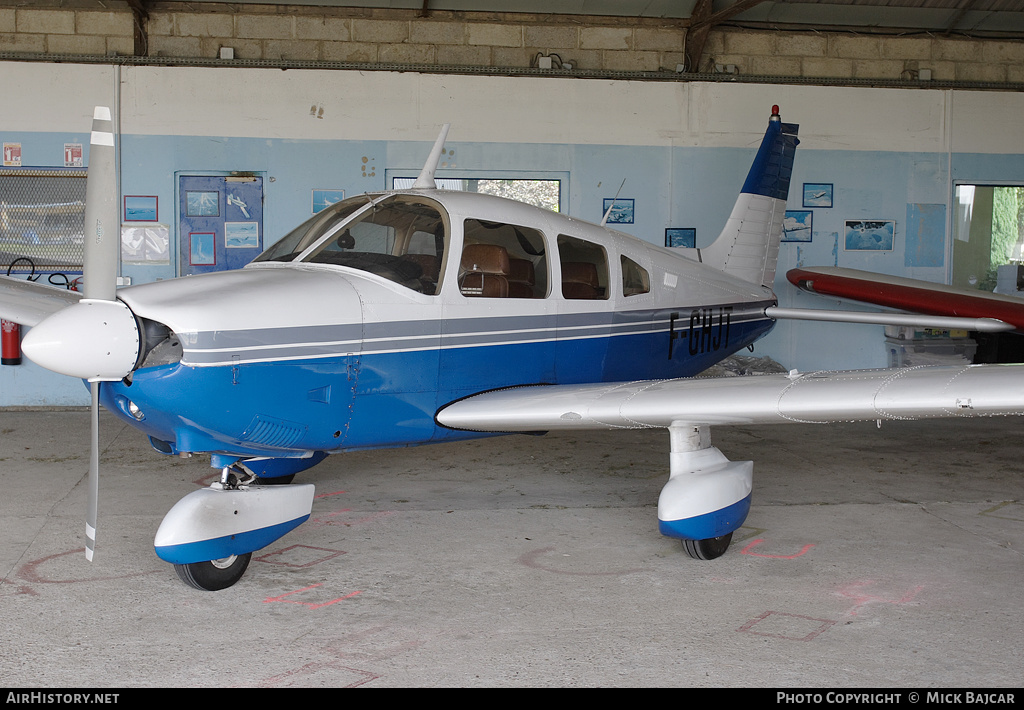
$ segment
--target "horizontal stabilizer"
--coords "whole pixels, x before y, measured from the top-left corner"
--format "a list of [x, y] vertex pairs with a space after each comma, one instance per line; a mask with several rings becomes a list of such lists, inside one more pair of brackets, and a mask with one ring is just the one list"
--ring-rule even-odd
[[933, 316], [917, 314], [897, 313], [840, 311], [770, 307], [765, 310], [766, 315], [777, 320], [787, 319], [902, 326], [941, 329], [956, 329], [983, 332], [1002, 332], [1014, 330], [1014, 325], [992, 318], [962, 318], [950, 316]]
[[485, 393], [451, 403], [436, 414], [437, 421], [446, 427], [476, 431], [501, 432], [667, 427], [681, 423], [719, 425], [731, 424], [806, 423], [1012, 415], [1024, 415], [1024, 365], [971, 365], [872, 370], [834, 371], [721, 378], [693, 378], [625, 383], [523, 387]]
[[77, 302], [83, 297], [81, 293], [6, 276], [0, 276], [0, 317], [27, 326], [34, 326], [49, 316], [64, 308]]

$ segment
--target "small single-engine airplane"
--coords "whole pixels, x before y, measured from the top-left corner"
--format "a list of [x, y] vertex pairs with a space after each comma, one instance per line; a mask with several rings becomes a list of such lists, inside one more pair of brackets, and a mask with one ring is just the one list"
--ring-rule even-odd
[[[84, 295], [7, 278], [0, 279], [0, 316], [31, 326], [23, 350], [37, 364], [90, 382], [93, 422], [86, 554], [92, 559], [97, 513], [99, 404], [148, 435], [153, 447], [164, 454], [209, 453], [221, 480], [184, 497], [168, 513], [155, 536], [156, 555], [173, 564], [182, 580], [198, 589], [224, 589], [242, 577], [251, 556], [310, 517], [313, 485], [279, 485], [333, 453], [457, 440], [500, 432], [537, 432], [560, 428], [664, 427], [670, 431], [670, 479], [659, 496], [660, 532], [682, 540], [690, 556], [708, 560], [722, 555], [751, 504], [752, 462], [730, 462], [710, 442], [709, 425], [1013, 414], [1024, 411], [1023, 369], [1011, 367], [965, 367], [776, 375], [719, 379], [690, 377], [754, 342], [785, 317], [920, 323], [918, 316], [779, 310], [772, 288], [797, 138], [797, 126], [783, 123], [775, 106], [748, 176], [720, 237], [706, 249], [664, 249], [610, 229], [509, 200], [435, 188], [434, 174], [448, 130], [445, 126], [413, 188], [349, 198], [315, 214], [242, 269], [115, 289], [119, 227], [109, 110], [96, 109], [90, 152]], [[930, 324], [977, 329], [1007, 329], [992, 319], [932, 318]]]

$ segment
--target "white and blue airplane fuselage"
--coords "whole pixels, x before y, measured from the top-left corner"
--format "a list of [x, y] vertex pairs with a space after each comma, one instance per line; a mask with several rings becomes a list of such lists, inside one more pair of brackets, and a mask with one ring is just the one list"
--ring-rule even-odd
[[[451, 401], [487, 390], [533, 384], [573, 384], [692, 376], [764, 335], [774, 323], [763, 311], [775, 302], [770, 291], [696, 262], [678, 253], [551, 212], [498, 198], [455, 192], [393, 193], [380, 200], [380, 211], [395, 203], [426, 206], [442, 215], [447, 226], [444, 251], [459, 257], [467, 240], [463, 225], [481, 215], [544, 236], [543, 255], [534, 256], [548, 271], [545, 290], [532, 297], [467, 295], [460, 286], [460, 258], [446, 258], [434, 293], [425, 293], [381, 274], [330, 262], [262, 260], [241, 270], [121, 289], [118, 296], [136, 314], [165, 326], [180, 343], [179, 360], [137, 368], [128, 381], [103, 384], [102, 403], [151, 436], [168, 452], [209, 452], [238, 457], [294, 457], [323, 452], [410, 445], [479, 435], [438, 426], [434, 414]], [[604, 272], [590, 299], [564, 298], [556, 240], [566, 235], [600, 250]], [[652, 286], [643, 293], [624, 293], [623, 257], [642, 268]]]
[[[435, 189], [431, 161], [440, 153], [443, 133], [414, 189], [357, 196], [330, 206], [285, 236], [244, 269], [134, 286], [71, 304], [52, 316], [54, 297], [7, 282], [0, 295], [35, 320], [24, 350], [45, 366], [99, 383], [98, 402], [144, 433], [165, 454], [209, 453], [222, 482], [186, 498], [169, 513], [156, 537], [157, 555], [187, 569], [181, 578], [199, 588], [220, 588], [234, 582], [218, 571], [235, 558], [265, 546], [308, 517], [312, 491], [285, 492], [257, 484], [284, 481], [333, 453], [457, 440], [507, 431], [544, 431], [549, 426], [485, 426], [477, 415], [461, 416], [462, 406], [486, 407], [486, 395], [515, 388], [545, 392], [613, 383], [656, 382], [693, 376], [765, 335], [775, 322], [765, 311], [777, 303], [771, 290], [796, 143], [797, 126], [782, 123], [776, 109], [731, 215], [718, 239], [705, 249], [666, 249], [592, 223], [499, 197]], [[672, 434], [671, 477], [658, 508], [662, 534], [712, 545], [687, 550], [695, 557], [718, 556], [750, 506], [751, 465], [730, 462], [711, 446], [705, 421], [689, 418], [686, 397], [667, 426]], [[108, 327], [110, 344], [75, 353], [69, 322]], [[556, 424], [575, 426], [580, 415], [570, 408]], [[212, 560], [214, 571], [189, 567]]]

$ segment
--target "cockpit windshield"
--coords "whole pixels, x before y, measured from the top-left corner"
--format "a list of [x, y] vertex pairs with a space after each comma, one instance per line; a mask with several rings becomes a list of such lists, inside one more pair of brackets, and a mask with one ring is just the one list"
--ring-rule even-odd
[[370, 201], [365, 194], [329, 206], [298, 226], [255, 258], [253, 262], [274, 261], [292, 261], [326, 234], [337, 227], [359, 209], [368, 205]]
[[366, 196], [344, 201], [323, 211], [285, 237], [261, 255], [255, 261], [292, 261], [307, 251], [302, 262], [340, 265], [372, 273], [429, 296], [437, 293], [443, 261], [447, 233], [441, 207], [431, 200], [414, 195], [392, 195], [378, 201], [370, 202]]

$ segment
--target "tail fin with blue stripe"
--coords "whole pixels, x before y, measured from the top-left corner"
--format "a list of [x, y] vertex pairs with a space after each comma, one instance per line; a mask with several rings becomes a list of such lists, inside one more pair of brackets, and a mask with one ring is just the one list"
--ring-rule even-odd
[[742, 189], [724, 229], [714, 243], [700, 251], [701, 261], [746, 281], [770, 287], [774, 279], [796, 147], [799, 142], [797, 138], [798, 125], [782, 123], [777, 106], [773, 106], [773, 112], [763, 140]]

